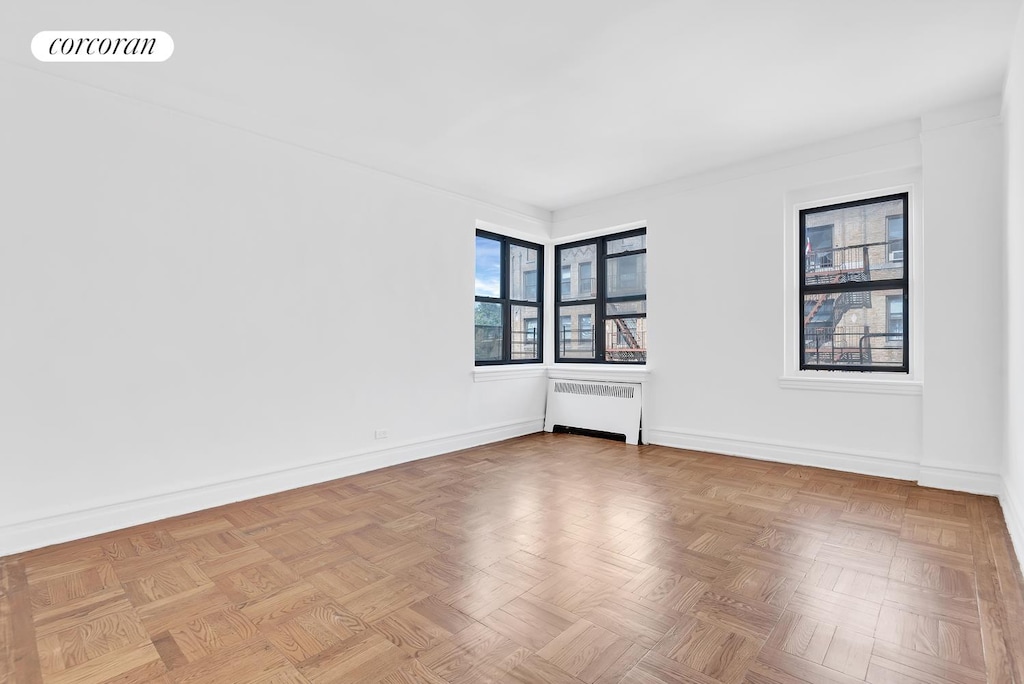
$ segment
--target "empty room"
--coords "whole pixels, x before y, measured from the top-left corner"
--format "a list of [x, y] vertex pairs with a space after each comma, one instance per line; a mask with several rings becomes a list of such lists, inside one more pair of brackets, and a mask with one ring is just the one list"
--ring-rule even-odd
[[1023, 0], [532, 0], [528, 1], [7, 0], [0, 16], [0, 684], [208, 683], [939, 684], [1024, 683], [1024, 36]]

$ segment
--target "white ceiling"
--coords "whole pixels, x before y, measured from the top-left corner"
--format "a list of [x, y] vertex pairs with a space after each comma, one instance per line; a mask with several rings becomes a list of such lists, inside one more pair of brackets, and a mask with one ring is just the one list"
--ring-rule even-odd
[[[295, 143], [372, 167], [472, 194], [504, 197], [552, 210], [777, 151], [908, 119], [928, 111], [1000, 92], [1020, 0], [429, 0], [304, 1], [214, 0], [6, 0], [0, 12], [0, 58]], [[164, 64], [41, 64], [29, 55], [29, 42], [36, 31], [57, 29], [139, 29], [168, 31], [175, 40], [174, 56]]]

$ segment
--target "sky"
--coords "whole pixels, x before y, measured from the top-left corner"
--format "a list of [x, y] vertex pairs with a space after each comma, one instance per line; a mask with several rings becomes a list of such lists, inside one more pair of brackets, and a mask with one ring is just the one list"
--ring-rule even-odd
[[481, 296], [500, 297], [500, 280], [501, 276], [500, 261], [500, 245], [498, 241], [476, 236], [475, 294]]

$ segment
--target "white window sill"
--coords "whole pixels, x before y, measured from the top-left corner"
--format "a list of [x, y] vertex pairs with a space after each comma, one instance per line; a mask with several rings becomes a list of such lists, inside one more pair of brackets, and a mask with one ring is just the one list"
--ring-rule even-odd
[[649, 378], [650, 370], [645, 366], [623, 367], [601, 364], [557, 364], [553, 365], [523, 364], [521, 365], [484, 366], [474, 368], [473, 373], [474, 382], [485, 382], [522, 379], [540, 377], [556, 379], [572, 379], [614, 382], [643, 382]]
[[585, 364], [569, 363], [567, 364], [556, 364], [548, 367], [548, 377], [554, 379], [576, 379], [596, 381], [625, 382], [643, 382], [649, 378], [650, 372], [648, 366], [617, 366], [606, 364]]
[[515, 364], [511, 365], [503, 365], [475, 367], [473, 371], [474, 382], [485, 382], [522, 379], [547, 376], [547, 366], [540, 364]]
[[884, 379], [876, 377], [864, 378], [861, 373], [836, 375], [842, 371], [829, 372], [829, 378], [818, 375], [808, 376], [783, 376], [779, 378], [779, 385], [782, 389], [874, 394], [919, 396], [923, 394], [923, 382], [909, 379]]

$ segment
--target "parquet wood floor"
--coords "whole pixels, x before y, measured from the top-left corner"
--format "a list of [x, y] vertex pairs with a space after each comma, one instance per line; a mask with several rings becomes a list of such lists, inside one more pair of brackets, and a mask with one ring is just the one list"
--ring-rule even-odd
[[504, 682], [597, 684], [851, 682], [953, 684], [1024, 681], [1024, 591], [998, 503], [990, 498], [924, 488], [905, 482], [658, 447], [639, 447], [575, 436], [540, 434], [407, 464], [0, 559], [0, 683], [86, 684], [95, 682], [434, 683]]

